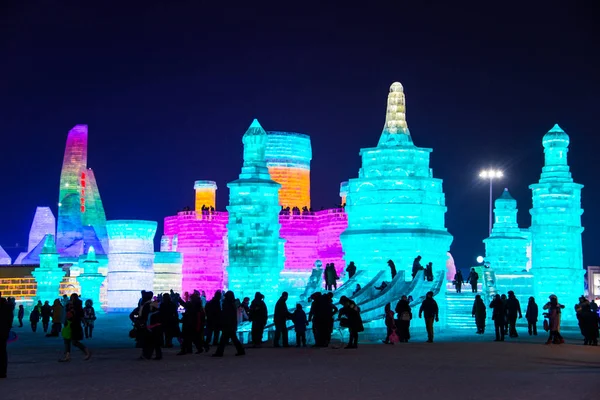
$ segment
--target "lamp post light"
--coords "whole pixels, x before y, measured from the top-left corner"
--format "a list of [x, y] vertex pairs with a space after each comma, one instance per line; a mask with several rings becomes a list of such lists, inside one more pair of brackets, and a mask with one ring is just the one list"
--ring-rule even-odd
[[491, 235], [492, 229], [493, 201], [492, 196], [493, 180], [498, 179], [503, 177], [503, 172], [499, 170], [490, 169], [484, 170], [480, 172], [479, 176], [484, 179], [489, 179], [489, 235]]

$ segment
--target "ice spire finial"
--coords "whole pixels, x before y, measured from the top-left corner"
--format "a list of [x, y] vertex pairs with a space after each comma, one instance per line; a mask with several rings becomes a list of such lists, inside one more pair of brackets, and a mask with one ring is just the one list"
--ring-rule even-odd
[[244, 161], [244, 166], [266, 166], [265, 155], [267, 136], [266, 132], [260, 124], [257, 119], [254, 119], [242, 138], [244, 149], [243, 157]]
[[386, 118], [381, 138], [380, 137], [379, 146], [394, 146], [404, 144], [412, 143], [409, 130], [407, 126], [405, 111], [405, 97], [402, 84], [398, 82], [394, 82], [390, 87], [387, 103]]
[[91, 262], [96, 261], [96, 252], [93, 246], [90, 246], [88, 250], [86, 261], [90, 261]]

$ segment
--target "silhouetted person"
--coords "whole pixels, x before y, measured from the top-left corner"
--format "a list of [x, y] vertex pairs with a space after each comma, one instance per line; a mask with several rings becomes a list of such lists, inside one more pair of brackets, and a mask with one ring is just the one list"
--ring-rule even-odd
[[504, 321], [504, 325], [503, 329], [505, 337], [507, 334], [508, 336], [509, 330], [508, 316], [507, 307], [507, 297], [505, 294], [501, 294], [501, 299], [504, 305], [505, 314]]
[[160, 311], [159, 310], [159, 304], [152, 300], [145, 308], [142, 312], [142, 316], [146, 321], [146, 328], [143, 352], [143, 358], [148, 359], [152, 359], [152, 355], [154, 354], [154, 360], [161, 360], [162, 358], [163, 330]]
[[433, 281], [433, 275], [432, 266], [432, 262], [431, 262], [426, 265], [426, 266], [424, 274], [424, 278], [425, 280], [430, 282]]
[[397, 326], [398, 330], [398, 334], [400, 342], [408, 342], [410, 338], [410, 322], [412, 318], [412, 311], [408, 300], [406, 295], [403, 295], [397, 304], [395, 308], [398, 318], [398, 322]]
[[[83, 340], [83, 329], [82, 325], [83, 315], [83, 308], [82, 303], [77, 294], [73, 293], [71, 296], [70, 300], [65, 309], [66, 311], [66, 324], [65, 328], [69, 334], [66, 336], [63, 329], [63, 335], [65, 351], [63, 358], [58, 361], [62, 362], [66, 362], [70, 361], [71, 345], [75, 346], [85, 353], [85, 356], [84, 360], [87, 360], [91, 357], [91, 353], [87, 347], [80, 342]], [[150, 300], [152, 297], [152, 292], [150, 292]]]
[[265, 326], [267, 322], [268, 317], [268, 313], [266, 305], [264, 302], [264, 296], [259, 292], [257, 292], [254, 299], [250, 305], [250, 312], [249, 317], [252, 324], [251, 331], [251, 336], [253, 347], [260, 347], [262, 343], [262, 340]]
[[349, 340], [348, 345], [344, 348], [349, 349], [356, 349], [358, 346], [358, 333], [364, 331], [364, 328], [362, 320], [360, 316], [360, 310], [356, 303], [345, 296], [340, 297], [340, 303], [343, 307], [339, 311], [338, 317], [340, 320], [340, 326], [347, 327], [349, 331]]
[[352, 295], [354, 296], [355, 295], [359, 292], [360, 292], [362, 288], [360, 284], [357, 284], [354, 291]]
[[424, 269], [421, 265], [420, 262], [422, 258], [420, 255], [414, 259], [412, 269], [412, 277], [413, 281], [414, 279], [418, 273], [420, 271]]
[[24, 307], [23, 305], [19, 305], [18, 314], [19, 327], [23, 327], [24, 311]]
[[456, 290], [457, 293], [461, 293], [462, 286], [464, 283], [463, 275], [462, 274], [461, 270], [457, 270], [455, 275], [454, 278], [454, 282]]
[[388, 262], [387, 263], [390, 269], [391, 275], [392, 281], [397, 274], [397, 271], [394, 263], [392, 260], [388, 260]]
[[326, 286], [326, 290], [330, 291], [332, 290], [336, 290], [337, 288], [337, 279], [340, 279], [339, 278], [335, 269], [335, 265], [332, 263], [328, 263], [326, 266], [324, 273], [324, 277]]
[[51, 306], [50, 306], [48, 301], [45, 301], [44, 305], [42, 306], [41, 313], [41, 317], [43, 328], [44, 333], [47, 333], [52, 312]]
[[[196, 348], [196, 355], [209, 350], [209, 343], [203, 341], [205, 322], [206, 324], [206, 314], [202, 306], [202, 302], [198, 291], [194, 291], [187, 301], [180, 299], [180, 303], [185, 309], [182, 319], [182, 342], [181, 349], [178, 355], [192, 354], [194, 345]], [[162, 314], [169, 320], [175, 316], [169, 317], [169, 313], [166, 309]], [[220, 313], [213, 315], [213, 318], [220, 317]], [[213, 320], [216, 324], [213, 327], [221, 323]], [[220, 312], [220, 300], [218, 300], [219, 310]]]
[[161, 315], [161, 319], [163, 327], [164, 339], [164, 346], [167, 348], [172, 348], [173, 346], [172, 342], [174, 337], [179, 337], [179, 317], [177, 309], [177, 304], [173, 303], [171, 295], [169, 293], [165, 293], [162, 297], [159, 309]]
[[0, 297], [0, 378], [7, 378], [7, 365], [8, 361], [7, 350], [7, 343], [9, 336], [12, 324], [13, 317], [13, 313], [11, 307], [8, 302], [7, 299]]
[[384, 340], [381, 341], [385, 344], [395, 344], [391, 339], [392, 334], [396, 331], [397, 328], [394, 321], [394, 313], [391, 309], [391, 303], [387, 303], [384, 308], [384, 321], [386, 328], [386, 336]]
[[297, 304], [296, 309], [292, 315], [292, 320], [294, 324], [294, 327], [296, 335], [296, 347], [306, 347], [306, 331], [308, 323], [306, 314], [300, 304]]
[[219, 336], [221, 329], [220, 325], [221, 317], [221, 302], [222, 294], [220, 290], [218, 290], [210, 301], [207, 302], [205, 310], [206, 316], [206, 335], [205, 350], [208, 351], [208, 346], [210, 346], [212, 339], [212, 345], [217, 345], [219, 342]]
[[222, 357], [224, 352], [225, 346], [231, 341], [234, 345], [237, 351], [236, 356], [241, 356], [245, 355], [245, 351], [237, 336], [237, 308], [235, 304], [235, 294], [231, 291], [227, 291], [224, 296], [221, 315], [221, 337], [219, 345], [216, 352], [212, 357]]
[[517, 318], [522, 318], [522, 314], [519, 300], [516, 297], [513, 291], [508, 291], [508, 298], [506, 304], [507, 310], [507, 314], [509, 326], [509, 336], [512, 338], [518, 337], [518, 334], [516, 330], [516, 324]]
[[429, 291], [431, 292], [427, 292], [426, 297], [421, 305], [419, 312], [419, 318], [423, 318], [422, 317], [424, 313], [426, 327], [428, 338], [427, 343], [433, 343], [434, 335], [434, 327], [433, 329], [434, 321], [439, 322], [439, 308], [437, 302], [433, 298], [433, 292]]
[[476, 273], [475, 268], [471, 268], [467, 281], [467, 283], [470, 283], [472, 290], [473, 293], [477, 293], [478, 289], [477, 288], [479, 276], [477, 272]]
[[332, 333], [334, 325], [334, 319], [338, 309], [333, 303], [333, 293], [330, 292], [325, 294], [321, 297], [321, 301], [320, 305], [322, 310], [321, 313], [323, 320], [323, 324], [324, 330], [322, 330], [323, 336], [323, 341], [326, 346], [330, 345]]
[[290, 347], [288, 340], [287, 320], [291, 319], [291, 315], [288, 310], [286, 302], [288, 298], [288, 292], [283, 292], [280, 298], [275, 305], [274, 316], [275, 333], [274, 334], [274, 347], [280, 347], [279, 342], [280, 336], [282, 336], [282, 341], [283, 347]]
[[589, 302], [582, 307], [580, 314], [579, 322], [581, 331], [584, 337], [584, 345], [591, 345], [596, 346], [598, 345], [599, 329], [599, 318], [598, 314], [592, 311]]
[[355, 274], [357, 269], [353, 261], [351, 261], [348, 266], [347, 265], [346, 271], [348, 275], [348, 279], [351, 279]]
[[323, 337], [323, 332], [326, 328], [326, 324], [322, 315], [322, 306], [321, 306], [323, 295], [319, 292], [315, 292], [310, 297], [312, 302], [308, 317], [308, 321], [312, 323], [312, 329], [315, 342], [314, 347], [325, 347]]
[[529, 335], [537, 335], [537, 323], [539, 315], [539, 311], [538, 306], [535, 302], [534, 297], [529, 297], [529, 299], [526, 311], [526, 317], [528, 324], [528, 331]]
[[496, 337], [495, 341], [504, 341], [504, 337], [505, 333], [504, 330], [506, 314], [505, 305], [501, 298], [501, 296], [497, 294], [494, 299], [490, 304], [490, 306], [493, 310], [492, 318], [494, 322], [495, 331]]
[[39, 309], [38, 307], [34, 307], [31, 312], [30, 315], [30, 320], [31, 328], [34, 333], [37, 331], [37, 326], [39, 322], [40, 318], [40, 314]]
[[486, 307], [480, 295], [476, 295], [472, 310], [472, 315], [475, 319], [477, 329], [476, 334], [484, 334], [485, 330], [486, 312]]

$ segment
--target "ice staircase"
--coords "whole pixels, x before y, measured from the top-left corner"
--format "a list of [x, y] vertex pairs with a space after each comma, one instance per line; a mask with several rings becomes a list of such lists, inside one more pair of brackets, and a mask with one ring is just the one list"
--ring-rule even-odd
[[446, 288], [446, 323], [448, 328], [453, 329], [466, 329], [476, 331], [475, 319], [472, 316], [472, 309], [476, 294], [484, 295], [481, 292], [482, 288], [482, 284], [478, 282], [478, 293], [472, 293], [471, 284], [462, 285], [462, 293], [457, 293], [454, 285], [450, 282], [448, 282]]

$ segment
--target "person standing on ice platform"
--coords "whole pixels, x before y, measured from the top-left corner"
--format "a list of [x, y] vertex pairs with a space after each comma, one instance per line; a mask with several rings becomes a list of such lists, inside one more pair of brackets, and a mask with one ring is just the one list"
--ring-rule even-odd
[[429, 262], [426, 266], [424, 274], [424, 279], [429, 282], [432, 282], [433, 280], [432, 262]]
[[433, 298], [433, 291], [428, 291], [425, 299], [421, 305], [419, 312], [419, 318], [422, 318], [424, 313], [426, 327], [428, 338], [427, 343], [433, 343], [434, 335], [434, 327], [433, 329], [434, 321], [439, 323], [439, 308], [437, 302]]
[[351, 261], [346, 269], [346, 271], [348, 275], [348, 279], [351, 279], [356, 273], [357, 269], [353, 261]]
[[237, 308], [235, 304], [235, 294], [231, 291], [227, 291], [224, 296], [223, 307], [221, 314], [221, 336], [219, 345], [216, 352], [211, 356], [216, 357], [223, 357], [225, 346], [231, 341], [236, 349], [236, 356], [241, 356], [245, 355], [245, 351], [238, 338], [237, 337]]
[[475, 319], [477, 329], [476, 334], [484, 334], [485, 330], [486, 312], [486, 307], [480, 295], [476, 295], [472, 310], [472, 315]]
[[476, 273], [475, 268], [471, 268], [471, 270], [467, 280], [468, 281], [466, 282], [471, 284], [472, 292], [477, 294], [478, 288], [477, 288], [479, 276], [477, 272]]
[[260, 292], [256, 292], [255, 297], [250, 306], [250, 311], [249, 318], [252, 323], [251, 331], [251, 335], [253, 347], [257, 348], [261, 346], [263, 337], [264, 329], [266, 325], [268, 317], [268, 311], [265, 303], [264, 302], [264, 296]]
[[501, 296], [497, 294], [494, 299], [490, 304], [490, 306], [493, 310], [492, 318], [494, 322], [495, 331], [496, 337], [495, 341], [504, 341], [504, 337], [505, 333], [504, 331], [506, 314], [504, 301], [503, 303]]
[[512, 339], [518, 337], [518, 334], [516, 330], [516, 325], [517, 317], [522, 319], [522, 314], [519, 300], [516, 297], [513, 291], [508, 291], [508, 298], [506, 302], [508, 323], [509, 323], [509, 335]]
[[287, 320], [292, 318], [291, 314], [288, 309], [286, 302], [288, 298], [288, 292], [283, 292], [280, 298], [275, 305], [274, 318], [275, 331], [274, 336], [274, 340], [273, 347], [280, 347], [279, 342], [280, 335], [282, 337], [282, 341], [283, 347], [290, 347], [288, 340]]
[[388, 260], [388, 262], [387, 263], [390, 269], [391, 275], [392, 281], [397, 274], [397, 271], [394, 263], [392, 260]]
[[420, 255], [416, 257], [413, 262], [412, 273], [412, 279], [414, 280], [419, 271], [423, 270], [424, 269], [421, 265], [420, 262], [422, 258]]
[[7, 354], [7, 343], [12, 325], [13, 313], [7, 299], [0, 297], [0, 378], [7, 378], [7, 363], [8, 359]]
[[333, 263], [327, 263], [326, 266], [324, 273], [324, 277], [326, 286], [326, 290], [330, 291], [332, 290], [336, 290], [337, 288], [337, 279], [339, 279], [336, 272], [335, 267]]
[[462, 274], [461, 270], [457, 270], [457, 271], [454, 277], [454, 282], [456, 290], [457, 293], [461, 293], [462, 286], [464, 283], [463, 275]]

